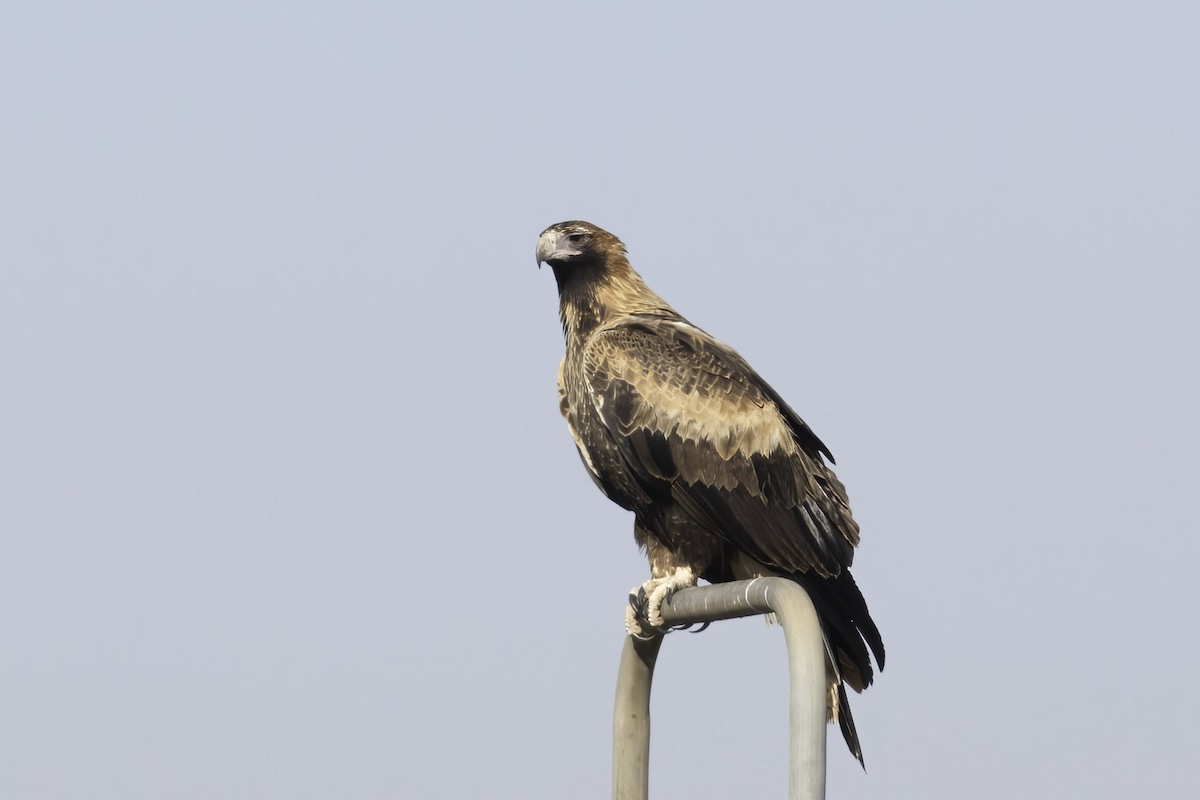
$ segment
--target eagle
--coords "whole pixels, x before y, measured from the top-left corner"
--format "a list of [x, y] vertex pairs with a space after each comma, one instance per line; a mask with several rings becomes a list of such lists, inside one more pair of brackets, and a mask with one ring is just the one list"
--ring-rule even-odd
[[885, 659], [883, 641], [849, 569], [860, 536], [844, 487], [829, 465], [835, 463], [831, 452], [802, 419], [738, 353], [688, 321], [649, 288], [631, 266], [624, 243], [614, 235], [586, 221], [567, 221], [550, 226], [539, 237], [535, 259], [550, 266], [556, 278], [566, 349], [557, 377], [560, 408], [589, 476], [609, 499], [634, 513], [634, 538], [648, 556], [651, 578], [632, 592], [626, 614], [626, 632], [637, 637], [666, 629], [660, 608], [670, 593], [705, 580], [712, 583], [770, 575], [788, 577], [806, 589], [819, 616], [826, 641], [829, 719], [837, 721], [851, 753], [863, 764], [861, 748], [848, 703], [846, 685], [861, 693], [873, 680], [871, 653], [881, 670]]

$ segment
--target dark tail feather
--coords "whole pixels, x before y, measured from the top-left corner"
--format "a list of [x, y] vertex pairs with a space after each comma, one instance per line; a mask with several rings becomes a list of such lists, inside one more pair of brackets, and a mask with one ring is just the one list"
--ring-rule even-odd
[[849, 570], [844, 570], [834, 583], [845, 583], [844, 594], [848, 601], [847, 608], [852, 614], [852, 619], [859, 632], [870, 648], [880, 671], [884, 670], [885, 658], [885, 648], [879, 631], [870, 615], [864, 598]]
[[853, 719], [844, 683], [839, 682], [837, 689], [838, 695], [838, 722], [844, 739], [851, 752], [860, 763], [865, 773], [865, 763], [862, 753], [861, 746]]
[[886, 653], [880, 633], [870, 616], [865, 600], [849, 571], [844, 569], [837, 578], [823, 579], [800, 573], [789, 576], [807, 591], [822, 622], [831, 645], [846, 654], [862, 676], [863, 688], [872, 684], [873, 672], [868, 647], [880, 669], [884, 667]]
[[871, 654], [882, 671], [885, 659], [885, 650], [879, 630], [871, 618], [864, 598], [848, 570], [843, 570], [837, 578], [822, 579], [806, 574], [796, 574], [789, 576], [806, 589], [821, 620], [834, 668], [839, 671], [837, 690], [837, 719], [843, 736], [850, 751], [866, 770], [861, 746], [851, 711], [843, 673], [856, 689], [864, 689], [873, 682]]

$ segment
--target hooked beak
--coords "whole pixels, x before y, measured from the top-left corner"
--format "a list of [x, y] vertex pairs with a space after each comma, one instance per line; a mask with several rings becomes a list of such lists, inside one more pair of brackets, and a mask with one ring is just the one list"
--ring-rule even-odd
[[552, 263], [556, 261], [564, 261], [569, 258], [583, 254], [579, 250], [568, 246], [563, 235], [557, 231], [546, 231], [539, 237], [536, 253], [536, 258], [539, 268], [542, 263]]

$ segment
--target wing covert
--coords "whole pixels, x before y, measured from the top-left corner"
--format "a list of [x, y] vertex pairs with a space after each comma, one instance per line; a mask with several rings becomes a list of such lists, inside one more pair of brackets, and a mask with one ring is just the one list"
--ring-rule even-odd
[[586, 345], [583, 365], [591, 402], [633, 476], [651, 496], [667, 492], [697, 522], [727, 539], [764, 564], [782, 570], [833, 577], [850, 564], [859, 535], [842, 485], [820, 456], [826, 447], [738, 354], [682, 320], [634, 315], [596, 334]]

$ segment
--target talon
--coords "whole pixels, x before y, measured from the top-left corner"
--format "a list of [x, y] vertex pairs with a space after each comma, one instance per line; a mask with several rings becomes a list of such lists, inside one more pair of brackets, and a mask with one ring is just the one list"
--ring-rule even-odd
[[633, 602], [634, 596], [630, 594], [631, 604], [626, 610], [625, 628], [627, 635], [641, 641], [649, 641], [662, 633], [654, 629], [646, 622], [641, 612]]
[[633, 612], [634, 616], [640, 620], [645, 621], [647, 613], [647, 596], [645, 587], [642, 586], [630, 591], [629, 598], [629, 605]]
[[661, 614], [661, 607], [673, 594], [678, 589], [696, 585], [696, 575], [688, 568], [676, 568], [673, 573], [662, 577], [654, 577], [632, 592], [629, 599], [629, 609], [626, 614], [626, 630], [631, 635], [651, 631], [664, 634], [676, 629], [666, 623]]

